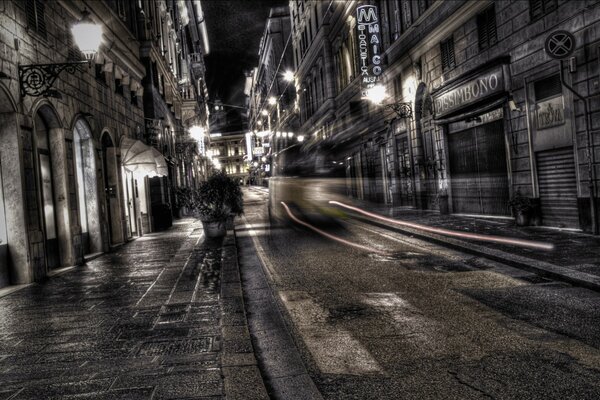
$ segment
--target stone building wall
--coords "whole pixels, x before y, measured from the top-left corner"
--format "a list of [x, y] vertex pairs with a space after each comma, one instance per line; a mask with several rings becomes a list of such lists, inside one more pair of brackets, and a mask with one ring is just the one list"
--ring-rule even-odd
[[[9, 240], [9, 246], [17, 257], [11, 257], [11, 282], [24, 283], [43, 278], [46, 274], [44, 263], [44, 248], [38, 181], [35, 170], [34, 137], [34, 122], [36, 113], [40, 112], [50, 130], [52, 162], [59, 237], [61, 241], [61, 265], [66, 266], [82, 262], [81, 241], [81, 229], [79, 225], [77, 197], [75, 191], [72, 152], [74, 125], [81, 117], [89, 123], [96, 152], [101, 151], [100, 139], [102, 132], [108, 132], [116, 148], [122, 136], [134, 136], [143, 126], [143, 111], [140, 105], [132, 105], [130, 87], [124, 86], [123, 95], [116, 93], [114, 73], [107, 70], [105, 84], [95, 78], [95, 66], [80, 65], [74, 75], [62, 70], [53, 87], [60, 95], [47, 98], [27, 96], [21, 97], [19, 88], [18, 65], [62, 63], [72, 58], [74, 46], [69, 29], [77, 20], [76, 13], [81, 11], [79, 2], [61, 1], [43, 2], [44, 10], [45, 33], [36, 31], [28, 21], [24, 1], [4, 1], [0, 3], [0, 70], [9, 77], [0, 81], [6, 93], [1, 96], [0, 102], [15, 104], [16, 127], [4, 127], [0, 136], [17, 138], [19, 159], [11, 157], [5, 153], [16, 148], [7, 145], [2, 147], [4, 193], [11, 198], [5, 207], [7, 212], [15, 215], [8, 218], [9, 230], [13, 231], [13, 240]], [[104, 39], [99, 60], [109, 60], [139, 82], [145, 72], [138, 60], [137, 44], [122, 22], [101, 2], [89, 2], [86, 6], [96, 21], [103, 24]], [[122, 221], [121, 211], [116, 209], [112, 223], [120, 225]], [[121, 183], [117, 186], [118, 204], [122, 204]], [[24, 244], [16, 240], [20, 235], [26, 239]], [[22, 208], [28, 211], [23, 216], [17, 209]], [[103, 195], [101, 209], [106, 212]], [[104, 193], [104, 187], [98, 187], [98, 193]], [[15, 172], [7, 178], [7, 170]], [[99, 164], [98, 175], [103, 172]], [[26, 232], [18, 233], [23, 228]]]

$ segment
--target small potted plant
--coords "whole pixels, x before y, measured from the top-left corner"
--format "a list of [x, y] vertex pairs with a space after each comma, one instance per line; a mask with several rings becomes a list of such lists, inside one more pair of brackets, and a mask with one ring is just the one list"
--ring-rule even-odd
[[530, 198], [517, 194], [508, 203], [511, 208], [517, 224], [519, 226], [528, 226], [530, 223], [534, 206], [532, 201]]
[[186, 187], [178, 187], [175, 191], [175, 204], [177, 212], [180, 217], [188, 215], [194, 206], [194, 198], [195, 194], [193, 189]]
[[230, 214], [239, 215], [243, 212], [243, 200], [241, 190], [236, 182], [225, 174], [221, 172], [218, 172], [209, 177], [207, 181], [203, 182], [195, 193], [194, 205], [193, 208], [202, 222], [206, 237], [221, 237], [226, 235], [227, 228], [226, 222]]

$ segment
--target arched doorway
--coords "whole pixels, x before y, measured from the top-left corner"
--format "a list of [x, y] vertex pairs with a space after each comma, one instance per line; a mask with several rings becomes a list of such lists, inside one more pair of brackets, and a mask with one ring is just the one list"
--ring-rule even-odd
[[104, 186], [106, 201], [109, 239], [109, 244], [113, 245], [121, 243], [124, 241], [121, 222], [119, 201], [117, 160], [116, 153], [117, 148], [114, 145], [114, 143], [108, 132], [104, 132], [101, 138]]
[[48, 124], [47, 119], [42, 116], [42, 110], [35, 115], [34, 125], [35, 157], [37, 169], [38, 187], [38, 194], [41, 206], [41, 215], [42, 229], [44, 236], [44, 243], [46, 263], [47, 269], [58, 268], [61, 264], [57, 217], [57, 205], [55, 201], [55, 194], [54, 175], [52, 165], [52, 158], [50, 140], [50, 128]]
[[96, 169], [95, 148], [90, 128], [87, 122], [83, 119], [78, 119], [73, 130], [75, 171], [77, 183], [77, 192], [79, 219], [81, 229], [83, 254], [88, 254], [102, 251], [102, 241], [99, 214], [99, 206], [96, 173]]
[[415, 116], [416, 142], [415, 155], [418, 172], [418, 180], [417, 191], [418, 193], [417, 204], [419, 208], [428, 209], [435, 208], [438, 174], [438, 154], [437, 147], [440, 145], [436, 141], [434, 132], [435, 128], [431, 122], [432, 116], [432, 105], [430, 96], [425, 83], [421, 82], [418, 86], [416, 92], [414, 112]]

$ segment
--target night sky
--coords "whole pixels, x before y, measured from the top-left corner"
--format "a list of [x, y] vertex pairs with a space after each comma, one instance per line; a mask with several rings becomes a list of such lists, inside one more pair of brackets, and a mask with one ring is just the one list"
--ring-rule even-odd
[[[210, 53], [204, 58], [207, 67], [206, 76], [211, 101], [220, 98], [223, 103], [241, 106], [245, 106], [245, 96], [243, 92], [245, 80], [244, 71], [249, 71], [258, 64], [258, 50], [260, 41], [269, 13], [269, 8], [288, 4], [288, 0], [203, 0], [202, 5], [205, 15], [209, 39]], [[229, 131], [242, 130], [242, 123], [241, 114], [244, 110], [232, 108], [225, 108], [228, 112]]]

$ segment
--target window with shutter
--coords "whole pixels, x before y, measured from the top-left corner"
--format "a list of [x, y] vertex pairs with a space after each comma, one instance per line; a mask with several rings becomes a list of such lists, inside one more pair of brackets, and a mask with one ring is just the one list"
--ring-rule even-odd
[[449, 70], [455, 67], [455, 60], [454, 47], [453, 38], [450, 38], [440, 43], [441, 56], [442, 60], [442, 69], [444, 72]]
[[536, 101], [538, 101], [553, 97], [562, 93], [562, 85], [560, 80], [560, 76], [557, 74], [538, 81], [534, 82], [534, 89], [535, 97]]
[[557, 9], [558, 3], [557, 5], [557, 0], [529, 0], [530, 8], [530, 16], [532, 21], [538, 20], [545, 15]]
[[28, 28], [34, 31], [44, 38], [46, 37], [45, 11], [45, 6], [42, 0], [26, 0], [24, 4], [27, 18], [27, 22]]
[[488, 48], [492, 46], [497, 43], [497, 34], [495, 14], [495, 8], [493, 5], [489, 7], [477, 16], [477, 23], [479, 42], [479, 48], [483, 50]]

